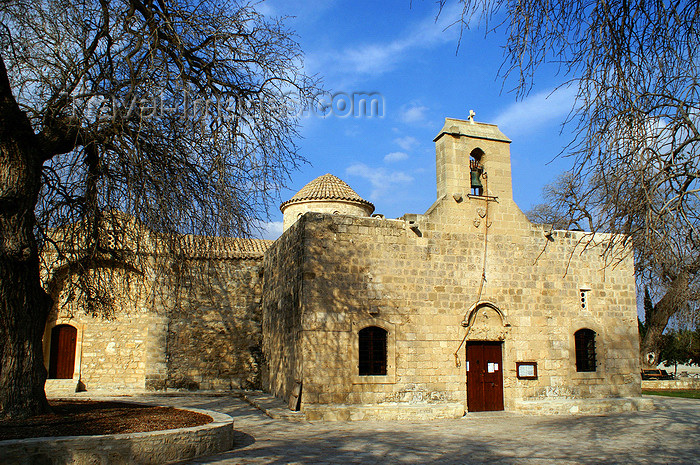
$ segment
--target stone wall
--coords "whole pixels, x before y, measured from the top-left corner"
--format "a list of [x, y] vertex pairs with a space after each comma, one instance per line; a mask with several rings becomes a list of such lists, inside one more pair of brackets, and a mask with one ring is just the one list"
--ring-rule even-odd
[[263, 375], [263, 387], [275, 396], [288, 400], [298, 382], [302, 381], [302, 355], [300, 350], [301, 322], [303, 310], [300, 297], [303, 291], [302, 271], [303, 272], [305, 241], [304, 228], [306, 216], [305, 214], [285, 232], [266, 252], [264, 263], [264, 276], [262, 313], [263, 323], [263, 352], [266, 363], [266, 371]]
[[114, 300], [110, 314], [88, 314], [83, 299], [77, 298], [70, 283], [65, 283], [47, 323], [44, 339], [44, 356], [46, 368], [49, 368], [51, 340], [51, 331], [55, 325], [66, 324], [77, 327], [77, 336], [74, 375], [75, 387], [79, 380], [83, 389], [94, 389], [137, 391], [144, 391], [146, 377], [152, 363], [154, 341], [165, 323], [161, 316], [151, 310], [150, 286], [143, 276], [114, 270], [102, 270], [102, 285], [110, 289]]
[[[477, 198], [455, 199], [451, 196], [440, 199], [426, 215], [411, 216], [413, 222], [309, 213], [304, 216], [304, 248], [302, 297], [303, 409], [319, 412], [327, 405], [394, 404], [452, 405], [454, 413], [466, 410], [465, 347], [461, 343], [467, 331], [461, 323], [472, 321], [466, 340], [503, 340], [504, 394], [506, 409], [514, 409], [516, 400], [640, 396], [635, 288], [632, 260], [628, 256], [614, 266], [605, 267], [600, 255], [606, 236], [597, 236], [594, 241], [582, 233], [546, 230], [543, 226], [531, 224], [512, 201]], [[357, 331], [368, 325], [381, 326], [389, 331], [388, 376], [357, 376]], [[594, 373], [578, 373], [575, 367], [574, 332], [584, 327], [596, 331], [598, 367]], [[515, 373], [516, 361], [537, 361], [539, 378], [535, 380], [518, 380]], [[500, 311], [490, 314], [491, 323], [469, 318], [476, 303], [487, 302]], [[586, 309], [581, 306], [580, 289], [588, 289]], [[479, 296], [486, 256], [485, 279]]]
[[178, 264], [162, 262], [140, 274], [127, 274], [113, 270], [100, 270], [105, 280], [100, 284], [110, 289], [115, 297], [112, 314], [88, 315], [83, 300], [76, 298], [72, 287], [66, 284], [58, 291], [57, 304], [47, 325], [44, 340], [45, 361], [48, 369], [51, 344], [51, 329], [58, 324], [70, 324], [78, 329], [74, 380], [81, 383], [83, 389], [132, 392], [169, 389], [209, 389], [222, 390], [260, 387], [261, 341], [261, 275], [262, 253], [214, 253], [205, 259], [194, 257]]
[[[460, 203], [448, 197], [423, 219], [429, 240], [435, 240], [447, 233], [459, 243], [467, 245], [465, 251], [479, 271], [483, 262], [484, 238], [484, 225], [489, 222], [486, 259], [486, 279], [480, 300], [494, 302], [504, 313], [510, 326], [504, 339], [505, 393], [507, 406], [510, 399], [629, 396], [639, 396], [638, 338], [636, 320], [636, 291], [631, 253], [614, 255], [606, 261], [600, 258], [610, 236], [604, 235], [591, 236], [581, 232], [549, 231], [549, 226], [532, 225], [513, 202], [507, 198], [494, 201], [472, 198]], [[582, 327], [596, 331], [597, 369], [592, 373], [576, 371], [573, 333]], [[536, 380], [518, 380], [515, 376], [515, 361], [537, 361], [540, 377]], [[474, 272], [469, 272], [472, 281], [469, 299], [475, 302]], [[586, 289], [587, 299], [585, 309], [581, 304], [581, 289]], [[469, 245], [468, 236], [476, 236], [479, 246]], [[454, 236], [460, 230], [463, 237]]]
[[204, 260], [190, 261], [176, 289], [176, 297], [169, 312], [167, 334], [167, 387], [183, 389], [211, 389], [218, 390], [260, 388], [260, 365], [262, 361], [260, 304], [261, 298], [261, 259], [241, 259], [237, 260]]
[[647, 390], [686, 390], [684, 389], [696, 390], [700, 390], [700, 379], [694, 378], [681, 378], [683, 379], [667, 380], [642, 380], [641, 384], [641, 388]]
[[[446, 308], [441, 308], [433, 284], [437, 284], [436, 272], [432, 270], [430, 256], [439, 251], [424, 247], [403, 221], [333, 216], [311, 213], [306, 215], [306, 246], [304, 268], [303, 360], [304, 366], [303, 409], [313, 410], [327, 404], [447, 404], [458, 405], [461, 416], [465, 399], [464, 378], [450, 353], [459, 343], [462, 315], [449, 316]], [[365, 326], [380, 326], [388, 331], [388, 363], [386, 376], [358, 376], [357, 332]], [[449, 341], [456, 341], [454, 348], [450, 347]]]

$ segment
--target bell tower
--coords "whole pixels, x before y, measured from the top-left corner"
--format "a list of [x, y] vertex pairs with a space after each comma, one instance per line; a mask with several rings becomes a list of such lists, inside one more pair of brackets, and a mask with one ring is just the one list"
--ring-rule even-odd
[[444, 126], [434, 140], [436, 147], [436, 161], [437, 195], [438, 199], [446, 195], [461, 194], [465, 196], [486, 196], [512, 200], [512, 183], [509, 145], [512, 141], [502, 133], [496, 125], [475, 122], [473, 119], [474, 113], [470, 112], [469, 120], [446, 118]]

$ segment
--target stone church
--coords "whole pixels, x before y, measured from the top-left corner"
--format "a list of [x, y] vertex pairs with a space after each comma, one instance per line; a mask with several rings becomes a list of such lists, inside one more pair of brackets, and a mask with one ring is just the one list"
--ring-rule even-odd
[[[503, 410], [539, 413], [574, 413], [634, 410], [646, 406], [641, 399], [634, 269], [630, 250], [619, 250], [612, 261], [601, 254], [610, 236], [552, 229], [551, 225], [532, 224], [513, 201], [509, 140], [495, 125], [448, 118], [436, 138], [437, 201], [424, 213], [390, 219], [374, 213], [374, 206], [330, 173], [312, 181], [282, 205], [285, 232], [275, 241], [249, 239], [199, 238], [214, 243], [211, 254], [187, 258], [195, 272], [175, 285], [162, 286], [157, 300], [147, 284], [138, 292], [129, 287], [119, 291], [119, 310], [109, 319], [90, 317], [63, 295], [47, 325], [44, 342], [50, 389], [135, 392], [180, 389], [201, 390], [262, 389], [284, 400], [291, 409], [303, 411], [308, 419], [437, 418], [462, 416], [466, 411]], [[161, 279], [147, 274], [149, 284]]]

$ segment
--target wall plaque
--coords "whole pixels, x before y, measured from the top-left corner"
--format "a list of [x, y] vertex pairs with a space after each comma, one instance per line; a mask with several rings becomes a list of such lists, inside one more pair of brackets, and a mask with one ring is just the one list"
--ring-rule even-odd
[[518, 379], [537, 379], [537, 362], [516, 362], [516, 370]]

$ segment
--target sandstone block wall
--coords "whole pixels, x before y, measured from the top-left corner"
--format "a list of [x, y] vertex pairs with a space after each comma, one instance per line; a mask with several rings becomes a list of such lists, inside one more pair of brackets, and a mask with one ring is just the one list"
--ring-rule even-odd
[[45, 364], [49, 367], [51, 329], [58, 324], [70, 324], [78, 329], [74, 381], [80, 380], [87, 391], [102, 390], [138, 391], [172, 389], [210, 389], [259, 388], [262, 359], [261, 342], [261, 275], [262, 257], [231, 258], [214, 256], [206, 260], [191, 259], [175, 268], [163, 267], [149, 269], [142, 275], [133, 275], [127, 283], [119, 274], [113, 276], [111, 287], [115, 297], [114, 312], [109, 315], [87, 315], [83, 302], [73, 296], [68, 285], [59, 294], [58, 303], [47, 325], [44, 340]]
[[700, 389], [700, 379], [694, 378], [684, 378], [686, 379], [664, 380], [642, 380], [641, 385], [642, 389], [655, 390], [671, 390]]
[[[489, 201], [476, 198], [457, 200], [445, 196], [425, 215], [418, 215], [413, 222], [309, 213], [297, 227], [304, 228], [301, 297], [302, 409], [318, 411], [322, 405], [394, 404], [448, 404], [466, 406], [465, 348], [461, 342], [467, 331], [462, 325], [478, 302], [490, 302], [501, 311], [490, 314], [490, 323], [477, 314], [466, 340], [503, 340], [504, 398], [507, 410], [514, 408], [516, 400], [528, 399], [639, 396], [635, 285], [631, 258], [626, 258], [615, 266], [605, 267], [600, 255], [606, 237], [598, 236], [593, 243], [582, 233], [557, 231], [549, 235], [543, 226], [531, 224], [511, 200]], [[360, 377], [357, 373], [357, 331], [372, 324], [388, 330], [389, 359], [387, 376]], [[597, 371], [579, 374], [575, 367], [574, 332], [584, 327], [596, 331]], [[537, 361], [539, 378], [535, 380], [518, 380], [515, 371], [516, 361]], [[581, 308], [580, 289], [587, 288], [587, 308]], [[485, 281], [479, 296], [485, 255]], [[288, 394], [279, 383], [275, 393]], [[276, 285], [270, 281], [269, 290], [275, 293]]]
[[67, 324], [77, 328], [74, 380], [79, 380], [86, 389], [98, 389], [136, 391], [144, 390], [146, 377], [152, 364], [154, 335], [164, 323], [160, 317], [151, 311], [148, 304], [149, 285], [141, 276], [112, 271], [104, 274], [104, 283], [109, 286], [114, 300], [111, 313], [107, 315], [92, 315], [87, 313], [82, 300], [78, 299], [70, 292], [71, 288], [66, 282], [65, 292], [59, 295], [52, 314], [49, 318], [44, 337], [44, 352], [45, 366], [49, 367], [52, 327], [61, 324]]
[[274, 395], [288, 400], [296, 383], [302, 379], [302, 365], [303, 361], [300, 347], [302, 308], [301, 296], [303, 292], [303, 272], [305, 241], [304, 226], [306, 217], [302, 216], [299, 221], [292, 225], [266, 252], [264, 263], [263, 303], [262, 308], [263, 352], [266, 363], [266, 370], [263, 374], [263, 385], [266, 390]]
[[201, 260], [188, 262], [171, 303], [171, 309], [160, 309], [168, 315], [167, 342], [167, 387], [183, 389], [207, 389], [222, 390], [244, 388], [260, 388], [260, 366], [262, 362], [260, 308], [262, 285], [261, 259]]

